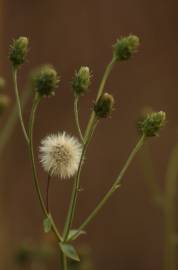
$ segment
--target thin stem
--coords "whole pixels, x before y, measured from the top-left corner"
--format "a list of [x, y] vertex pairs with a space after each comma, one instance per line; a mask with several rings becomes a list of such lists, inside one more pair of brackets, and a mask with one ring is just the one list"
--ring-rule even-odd
[[49, 192], [50, 188], [51, 178], [50, 174], [48, 174], [47, 184], [46, 193], [46, 207], [48, 214], [49, 212]]
[[45, 215], [48, 215], [47, 209], [46, 209], [45, 205], [41, 192], [40, 187], [38, 181], [34, 156], [33, 143], [33, 132], [35, 117], [35, 113], [40, 100], [38, 99], [40, 98], [35, 97], [34, 100], [30, 117], [29, 128], [29, 146], [30, 158], [32, 163], [32, 167], [34, 182], [35, 186], [38, 196], [41, 207], [42, 208]]
[[109, 190], [100, 201], [95, 208], [86, 219], [80, 226], [77, 232], [71, 237], [74, 238], [79, 235], [80, 232], [92, 221], [105, 204], [108, 200], [119, 187], [121, 183], [121, 181], [129, 166], [137, 153], [141, 148], [142, 147], [145, 140], [145, 136], [142, 136], [130, 154], [125, 164], [122, 169], [117, 178]]
[[[97, 123], [95, 113], [92, 111], [91, 115], [86, 128], [83, 141], [84, 141], [83, 150], [78, 170], [76, 177], [74, 181], [73, 189], [69, 208], [66, 221], [64, 228], [64, 231], [63, 236], [65, 242], [66, 240], [72, 224], [73, 219], [76, 206], [77, 199], [79, 190], [80, 178], [81, 171], [83, 162], [87, 148], [88, 145], [90, 141]], [[103, 93], [106, 82], [109, 76], [116, 61], [115, 57], [113, 57], [111, 61], [107, 66], [100, 84], [96, 99], [96, 101], [99, 99], [102, 94]]]
[[76, 125], [80, 138], [82, 142], [84, 141], [82, 133], [80, 126], [79, 119], [78, 106], [79, 98], [77, 95], [74, 99], [74, 113]]
[[102, 94], [103, 93], [106, 82], [113, 68], [115, 63], [116, 63], [116, 59], [114, 56], [111, 61], [107, 66], [102, 79], [101, 81], [97, 95], [96, 101], [98, 101], [98, 100]]
[[68, 270], [67, 258], [63, 252], [61, 250], [61, 270]]
[[[18, 108], [17, 101], [14, 105], [5, 125], [1, 131], [0, 134], [0, 155], [2, 155], [3, 150], [11, 136], [15, 126], [17, 122], [18, 116]], [[30, 96], [30, 90], [29, 92], [27, 88], [27, 90], [23, 92], [22, 97], [21, 105], [23, 109], [28, 100]]]
[[[34, 183], [35, 187], [38, 197], [41, 207], [45, 216], [49, 218], [48, 212], [42, 195], [41, 192], [37, 175], [36, 167], [35, 162], [33, 144], [33, 132], [35, 117], [36, 110], [40, 100], [38, 96], [35, 96], [33, 103], [32, 109], [30, 117], [29, 128], [29, 147], [30, 159], [32, 164], [32, 168]], [[58, 240], [61, 241], [62, 239], [62, 238], [52, 218], [51, 219], [51, 224], [53, 231], [55, 234]]]
[[[96, 103], [100, 97], [103, 93], [105, 85], [110, 74], [113, 68], [115, 63], [116, 63], [116, 60], [114, 56], [111, 61], [107, 66], [106, 68], [100, 84], [97, 95], [96, 99]], [[96, 114], [92, 111], [87, 127], [85, 133], [85, 137], [84, 135], [85, 139], [87, 137], [90, 130], [90, 126], [92, 126], [94, 121], [95, 115]]]
[[176, 190], [178, 171], [177, 161], [178, 159], [178, 143], [174, 148], [172, 153], [170, 159], [168, 166], [166, 179], [165, 198], [165, 270], [176, 270], [176, 242], [174, 238], [176, 237]]
[[83, 148], [83, 149], [80, 160], [78, 169], [74, 182], [71, 198], [70, 204], [69, 208], [65, 225], [64, 230], [63, 237], [64, 241], [67, 239], [72, 223], [75, 211], [78, 195], [78, 194], [80, 190], [80, 176], [82, 168], [83, 163], [88, 145], [90, 141], [97, 124], [96, 118], [93, 125], [93, 126], [90, 127], [90, 132], [84, 143]]
[[13, 68], [12, 71], [13, 82], [15, 91], [16, 99], [18, 108], [19, 118], [23, 133], [26, 140], [29, 145], [29, 140], [26, 130], [23, 119], [22, 111], [21, 106], [19, 93], [17, 83], [17, 69]]

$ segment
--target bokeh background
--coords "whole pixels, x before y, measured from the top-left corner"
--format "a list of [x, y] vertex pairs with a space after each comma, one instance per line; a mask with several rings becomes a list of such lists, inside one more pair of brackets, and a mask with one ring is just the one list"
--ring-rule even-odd
[[[75, 222], [76, 226], [83, 220], [110, 185], [117, 175], [138, 137], [135, 124], [143, 107], [150, 106], [157, 110], [166, 110], [168, 117], [167, 126], [161, 134], [160, 138], [150, 139], [149, 146], [157, 172], [157, 180], [162, 188], [164, 188], [166, 168], [170, 153], [178, 138], [177, 128], [178, 124], [178, 74], [178, 2], [174, 0], [124, 0], [71, 1], [57, 0], [32, 0], [28, 1], [12, 0], [0, 0], [0, 74], [6, 78], [7, 82], [6, 90], [14, 104], [14, 94], [8, 57], [8, 47], [13, 38], [24, 35], [30, 38], [30, 50], [27, 64], [21, 69], [19, 81], [21, 92], [26, 88], [29, 73], [31, 69], [44, 63], [52, 63], [61, 75], [61, 82], [55, 98], [45, 100], [41, 103], [35, 130], [35, 147], [37, 151], [41, 139], [47, 134], [65, 130], [71, 134], [77, 135], [73, 115], [73, 97], [69, 83], [76, 69], [83, 65], [89, 66], [93, 72], [93, 82], [89, 94], [81, 99], [80, 110], [81, 127], [85, 127], [99, 83], [106, 65], [110, 61], [112, 53], [112, 45], [118, 37], [132, 33], [139, 35], [141, 39], [141, 46], [139, 52], [132, 60], [116, 65], [107, 83], [106, 90], [115, 96], [116, 104], [112, 119], [101, 121], [90, 147], [82, 175], [82, 186], [84, 190], [80, 195], [78, 207], [78, 212]], [[88, 243], [92, 251], [92, 259], [96, 269], [125, 270], [133, 269], [156, 270], [162, 269], [162, 262], [164, 254], [164, 226], [162, 214], [153, 204], [146, 184], [140, 155], [139, 154], [130, 167], [124, 179], [122, 187], [113, 197], [88, 228], [88, 234], [80, 239], [80, 243]], [[32, 177], [25, 142], [18, 124], [1, 158], [0, 183], [0, 268], [5, 269], [13, 269], [12, 264], [14, 254], [20, 243], [28, 239], [37, 244], [43, 239], [42, 214], [32, 184]], [[61, 226], [64, 220], [72, 184], [72, 180], [66, 181], [59, 181], [54, 179], [51, 189], [51, 206], [57, 222]], [[44, 189], [47, 177], [39, 165], [40, 186]], [[30, 105], [30, 101], [25, 110], [25, 120], [27, 124]], [[58, 268], [58, 260], [51, 263], [48, 269]], [[8, 115], [10, 108], [2, 118], [2, 129]]]

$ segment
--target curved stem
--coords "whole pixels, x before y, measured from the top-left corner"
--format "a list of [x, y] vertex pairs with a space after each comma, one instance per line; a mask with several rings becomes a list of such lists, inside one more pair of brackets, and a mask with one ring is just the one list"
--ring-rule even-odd
[[19, 118], [23, 133], [27, 143], [29, 144], [29, 140], [25, 127], [23, 119], [22, 111], [21, 106], [19, 93], [17, 83], [17, 69], [14, 69], [13, 67], [12, 72], [13, 82], [15, 91], [16, 99], [18, 108]]
[[78, 108], [78, 104], [79, 98], [77, 95], [74, 99], [74, 112], [76, 125], [80, 138], [82, 142], [84, 141], [82, 133], [80, 126], [79, 119]]
[[174, 238], [176, 237], [176, 190], [178, 171], [177, 160], [178, 162], [178, 143], [174, 148], [169, 161], [166, 179], [165, 198], [165, 270], [176, 270], [176, 242]]
[[[116, 63], [116, 59], [114, 56], [111, 61], [107, 66], [104, 73], [103, 77], [100, 84], [96, 99], [96, 103], [100, 97], [103, 93], [105, 85], [110, 74], [113, 68], [115, 63]], [[92, 111], [87, 127], [85, 133], [85, 137], [84, 135], [85, 139], [87, 137], [90, 130], [90, 126], [92, 126], [95, 118], [95, 113]]]
[[[96, 118], [94, 111], [92, 111], [90, 118], [88, 122], [83, 141], [84, 143], [83, 150], [78, 170], [76, 177], [74, 181], [73, 189], [69, 208], [66, 221], [64, 228], [64, 231], [63, 236], [65, 242], [67, 239], [73, 219], [77, 200], [78, 193], [79, 191], [80, 175], [82, 167], [83, 159], [84, 159], [88, 144], [93, 134], [95, 127], [97, 123]], [[96, 99], [96, 101], [99, 99], [102, 94], [103, 93], [106, 82], [109, 76], [116, 61], [115, 57], [113, 57], [111, 61], [107, 66], [100, 84]]]
[[63, 252], [61, 250], [61, 270], [68, 270], [67, 259], [67, 258]]
[[49, 212], [49, 193], [50, 187], [51, 177], [49, 173], [48, 175], [47, 183], [46, 194], [46, 207], [48, 214]]
[[[2, 155], [3, 150], [11, 136], [18, 118], [18, 110], [17, 101], [16, 103], [12, 109], [5, 125], [1, 131], [0, 134], [0, 155]], [[22, 96], [22, 100], [21, 104], [22, 108], [23, 109], [28, 100], [30, 95], [30, 90], [29, 92], [27, 88], [27, 90], [23, 92]]]
[[121, 181], [128, 168], [136, 154], [140, 149], [142, 147], [145, 140], [145, 136], [142, 136], [130, 154], [123, 168], [119, 174], [117, 178], [109, 190], [100, 201], [95, 208], [86, 219], [80, 226], [77, 232], [71, 237], [73, 238], [77, 237], [80, 233], [95, 217], [108, 200], [119, 187], [121, 183]]
[[41, 192], [38, 181], [38, 177], [37, 177], [35, 161], [34, 157], [33, 142], [33, 132], [35, 116], [35, 113], [40, 100], [39, 99], [37, 96], [34, 99], [34, 100], [30, 117], [29, 128], [29, 147], [30, 157], [32, 164], [32, 168], [34, 181], [35, 187], [37, 192], [41, 207], [42, 208], [45, 215], [48, 215], [47, 209], [46, 209], [45, 205]]
[[88, 145], [92, 136], [97, 123], [96, 118], [94, 122], [94, 123], [90, 128], [90, 132], [84, 143], [83, 148], [82, 154], [80, 160], [78, 169], [74, 182], [71, 198], [70, 204], [69, 208], [65, 225], [64, 230], [63, 237], [64, 241], [67, 239], [72, 223], [75, 211], [77, 200], [78, 194], [80, 190], [80, 176], [82, 168], [83, 163]]
[[30, 117], [29, 128], [29, 147], [30, 159], [32, 164], [32, 168], [34, 183], [35, 187], [38, 197], [41, 207], [45, 216], [49, 218], [50, 218], [52, 228], [58, 240], [61, 241], [62, 239], [62, 238], [53, 220], [49, 214], [46, 208], [44, 200], [42, 195], [41, 192], [38, 179], [37, 174], [35, 163], [34, 153], [33, 146], [33, 129], [34, 125], [35, 117], [36, 110], [40, 100], [38, 96], [36, 95], [34, 99], [34, 100]]

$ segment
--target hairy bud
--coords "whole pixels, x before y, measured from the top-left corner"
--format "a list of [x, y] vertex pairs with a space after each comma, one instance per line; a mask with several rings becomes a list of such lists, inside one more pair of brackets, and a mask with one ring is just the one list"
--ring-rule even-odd
[[162, 111], [158, 112], [153, 112], [148, 114], [148, 115], [138, 122], [138, 128], [141, 134], [146, 136], [147, 137], [158, 136], [161, 128], [165, 125], [166, 121], [166, 113]]
[[39, 96], [43, 97], [47, 96], [47, 97], [55, 95], [55, 91], [59, 84], [60, 79], [56, 71], [52, 66], [48, 65], [44, 65], [35, 71], [32, 76], [32, 82], [34, 90], [38, 93]]
[[113, 109], [114, 104], [114, 100], [113, 96], [107, 93], [104, 93], [98, 100], [95, 104], [94, 107], [94, 111], [97, 117], [100, 118], [104, 118], [108, 117], [111, 113]]
[[10, 60], [14, 68], [17, 68], [25, 62], [28, 50], [28, 46], [29, 42], [27, 37], [19, 37], [18, 39], [14, 40], [12, 45], [10, 46], [9, 57]]
[[121, 60], [119, 61], [127, 60], [132, 57], [133, 54], [136, 53], [140, 44], [140, 42], [139, 37], [138, 37], [134, 35], [130, 35], [126, 37], [123, 37], [117, 40], [113, 47], [114, 49], [113, 54], [114, 52], [114, 58], [115, 56], [116, 60]]
[[91, 83], [91, 73], [89, 67], [85, 67], [81, 66], [78, 72], [75, 72], [75, 75], [72, 82], [72, 87], [75, 95], [79, 96], [85, 94], [85, 93], [88, 89]]

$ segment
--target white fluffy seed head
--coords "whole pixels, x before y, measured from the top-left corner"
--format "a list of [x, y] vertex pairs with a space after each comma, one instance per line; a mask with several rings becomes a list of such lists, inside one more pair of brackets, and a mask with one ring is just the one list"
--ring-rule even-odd
[[61, 133], [50, 135], [45, 138], [41, 141], [40, 152], [40, 160], [45, 171], [47, 172], [51, 175], [59, 177], [62, 179], [69, 178], [73, 176], [76, 172], [78, 168], [81, 156], [82, 151], [82, 147], [81, 145], [76, 138], [72, 137], [64, 132], [62, 133]]

